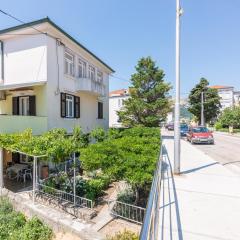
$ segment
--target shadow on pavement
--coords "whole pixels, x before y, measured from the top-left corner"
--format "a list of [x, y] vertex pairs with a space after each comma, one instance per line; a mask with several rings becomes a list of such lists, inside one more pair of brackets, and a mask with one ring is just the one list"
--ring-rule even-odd
[[233, 164], [236, 163], [240, 163], [240, 161], [234, 161], [230, 162], [222, 164], [223, 165]]
[[162, 139], [174, 139], [174, 136], [162, 135]]
[[[165, 221], [167, 221], [166, 217], [165, 216], [167, 209], [169, 212], [169, 237], [166, 238], [169, 239], [174, 239], [173, 236], [173, 227], [172, 229], [174, 219], [173, 217], [174, 212], [173, 212], [175, 209], [176, 221], [178, 237], [178, 240], [183, 240], [182, 229], [181, 221], [178, 202], [177, 194], [172, 169], [171, 163], [169, 159], [168, 152], [164, 145], [162, 150], [163, 152], [162, 172], [163, 176], [162, 185], [163, 190], [162, 193], [162, 201], [163, 203], [161, 207], [162, 213], [162, 221], [161, 238], [162, 240], [166, 239], [164, 235], [166, 233], [165, 228]], [[174, 137], [172, 137], [166, 136], [170, 139]]]
[[179, 174], [186, 174], [190, 173], [203, 169], [214, 165], [219, 164], [219, 162], [215, 162], [210, 164], [209, 164], [199, 167], [191, 169], [184, 171], [183, 171]]

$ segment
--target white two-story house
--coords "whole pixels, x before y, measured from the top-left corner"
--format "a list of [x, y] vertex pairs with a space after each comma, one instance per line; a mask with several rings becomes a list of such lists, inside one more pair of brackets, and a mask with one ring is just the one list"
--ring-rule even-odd
[[40, 134], [53, 128], [65, 128], [70, 134], [74, 126], [81, 126], [86, 133], [98, 125], [108, 129], [109, 121], [109, 102], [108, 98], [109, 86], [109, 76], [113, 71], [110, 67], [54, 23], [48, 17], [40, 20], [6, 29], [0, 31], [0, 133], [9, 133], [22, 131], [27, 128], [31, 128], [34, 134]]
[[215, 85], [217, 86], [212, 86], [209, 88], [217, 89], [220, 99], [221, 106], [221, 110], [224, 110], [226, 108], [235, 106], [239, 106], [240, 100], [240, 91], [234, 91], [234, 87], [230, 86], [223, 86]]
[[117, 112], [121, 110], [124, 106], [124, 101], [130, 97], [129, 90], [130, 89], [122, 89], [118, 90], [112, 91], [109, 93], [109, 127], [122, 127], [122, 124], [119, 119]]

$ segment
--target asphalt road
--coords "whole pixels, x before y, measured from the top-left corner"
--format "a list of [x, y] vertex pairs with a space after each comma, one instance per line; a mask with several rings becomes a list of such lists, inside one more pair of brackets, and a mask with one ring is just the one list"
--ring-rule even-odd
[[231, 170], [240, 175], [240, 137], [230, 136], [224, 134], [214, 133], [215, 145], [197, 144], [193, 145], [211, 157], [216, 161], [227, 167]]

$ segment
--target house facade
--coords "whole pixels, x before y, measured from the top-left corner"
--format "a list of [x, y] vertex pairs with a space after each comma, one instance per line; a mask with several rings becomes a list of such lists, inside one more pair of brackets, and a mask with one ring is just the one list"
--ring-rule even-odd
[[240, 106], [240, 91], [234, 91], [234, 105], [236, 106]]
[[226, 86], [214, 85], [216, 86], [212, 86], [209, 88], [217, 89], [219, 95], [221, 99], [220, 100], [221, 106], [221, 110], [223, 110], [228, 107], [233, 107], [231, 106], [239, 105], [240, 94], [239, 91], [234, 91], [234, 87], [230, 86]]
[[109, 127], [122, 127], [122, 124], [119, 119], [117, 112], [121, 110], [122, 109], [124, 105], [124, 101], [129, 98], [129, 90], [127, 89], [121, 89], [119, 90], [111, 91], [109, 94]]
[[0, 32], [1, 55], [0, 62], [0, 133], [8, 133], [22, 131], [27, 128], [31, 128], [34, 134], [40, 134], [53, 128], [65, 128], [70, 134], [74, 126], [81, 126], [84, 131], [88, 132], [97, 126], [108, 128], [109, 116], [109, 102], [108, 98], [109, 86], [109, 76], [113, 71], [110, 67], [59, 27], [48, 18], [2, 30]]

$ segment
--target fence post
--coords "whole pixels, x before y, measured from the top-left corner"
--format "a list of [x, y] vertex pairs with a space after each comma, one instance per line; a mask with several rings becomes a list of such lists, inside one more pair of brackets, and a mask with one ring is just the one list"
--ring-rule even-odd
[[74, 152], [74, 178], [73, 185], [74, 199], [74, 208], [76, 205], [76, 155]]
[[38, 157], [34, 156], [33, 167], [33, 204], [35, 204], [35, 198], [36, 184], [36, 168], [37, 158]]

